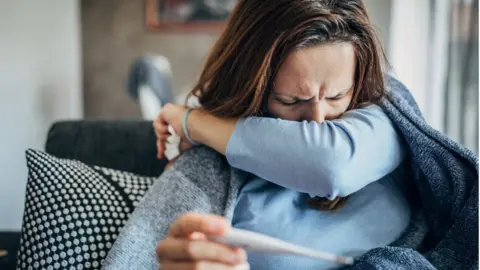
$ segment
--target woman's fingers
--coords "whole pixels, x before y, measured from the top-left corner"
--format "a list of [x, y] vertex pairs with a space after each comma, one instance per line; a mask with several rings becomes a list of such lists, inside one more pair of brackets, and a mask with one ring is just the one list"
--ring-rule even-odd
[[192, 213], [188, 213], [183, 215], [174, 221], [171, 225], [169, 231], [169, 236], [176, 237], [186, 237], [192, 233], [197, 232], [202, 233], [208, 236], [219, 236], [224, 234], [230, 229], [230, 225], [223, 217], [214, 215], [200, 214]]
[[163, 142], [159, 140], [158, 139], [156, 143], [157, 153], [157, 157], [158, 159], [162, 159], [164, 157], [165, 147]]
[[158, 126], [154, 126], [155, 135], [158, 137], [165, 134], [170, 134], [168, 130], [168, 126], [160, 125], [156, 125]]
[[168, 127], [168, 123], [162, 120], [162, 119], [160, 116], [156, 118], [153, 122], [153, 127], [156, 129], [162, 130], [165, 129], [165, 131]]
[[168, 133], [168, 123], [162, 120], [160, 116], [159, 116], [154, 120], [153, 125], [153, 127], [156, 133], [156, 134], [167, 133]]
[[[157, 136], [156, 146], [157, 150], [157, 158], [161, 159], [165, 156], [166, 146], [167, 139], [172, 135], [168, 134], [162, 134], [161, 136]], [[189, 142], [182, 140], [181, 139], [179, 146], [178, 146], [180, 154], [191, 148], [192, 146]]]
[[164, 144], [165, 142], [171, 135], [170, 133], [161, 133], [163, 134], [158, 134], [156, 135], [157, 139], [158, 140], [163, 142]]
[[159, 260], [161, 264], [161, 269], [236, 269], [234, 265], [239, 265], [246, 262], [246, 254], [243, 249], [233, 248], [223, 244], [214, 242], [208, 240], [207, 236], [219, 236], [225, 234], [230, 228], [230, 224], [221, 216], [191, 213], [187, 213], [176, 219], [172, 224], [169, 230], [169, 236], [157, 246], [156, 251]]
[[203, 233], [193, 232], [195, 233], [191, 233], [187, 238], [190, 240], [202, 240], [206, 241], [207, 239], [207, 238]]
[[157, 255], [160, 261], [160, 262], [167, 261], [178, 261], [182, 262], [189, 261], [207, 261], [233, 265], [239, 264], [245, 262], [246, 258], [246, 254], [243, 250], [233, 249], [223, 244], [209, 241], [195, 240], [194, 241], [182, 238], [169, 238], [157, 245]]
[[[165, 157], [165, 149], [166, 151], [165, 143], [171, 135], [168, 129], [168, 123], [164, 119], [161, 112], [154, 121], [153, 124], [154, 131], [157, 139], [156, 148], [157, 146], [157, 159], [161, 159]], [[193, 146], [187, 141], [181, 140], [179, 147], [180, 152], [183, 152]], [[170, 107], [175, 108], [174, 106], [165, 106], [161, 111], [165, 113]]]
[[235, 270], [236, 268], [237, 267], [213, 262], [208, 262], [202, 261], [200, 262], [169, 262], [161, 263], [161, 270], [193, 270], [191, 269], [198, 270]]

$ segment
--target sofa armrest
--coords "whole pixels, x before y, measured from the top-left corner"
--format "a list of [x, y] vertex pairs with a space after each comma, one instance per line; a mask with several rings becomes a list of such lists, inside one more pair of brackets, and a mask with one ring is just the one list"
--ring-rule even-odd
[[161, 174], [167, 162], [166, 160], [158, 160], [156, 157], [156, 138], [152, 127], [152, 123], [147, 121], [89, 121], [64, 121], [53, 124], [48, 133], [45, 149], [47, 153], [51, 154], [60, 158], [75, 159], [90, 165], [97, 165], [147, 176], [157, 176]]

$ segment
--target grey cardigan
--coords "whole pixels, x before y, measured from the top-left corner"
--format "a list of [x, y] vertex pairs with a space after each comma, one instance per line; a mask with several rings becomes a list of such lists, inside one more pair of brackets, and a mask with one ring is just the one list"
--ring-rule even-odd
[[[405, 138], [409, 153], [408, 160], [411, 170], [412, 179], [406, 179], [412, 186], [412, 203], [416, 206], [410, 226], [401, 238], [390, 246], [371, 250], [358, 259], [352, 269], [478, 269], [478, 156], [430, 127], [424, 120], [412, 96], [402, 84], [393, 78], [387, 76], [386, 81], [390, 96], [382, 102], [381, 106]], [[116, 241], [103, 265], [104, 269], [159, 269], [155, 254], [155, 245], [165, 237], [170, 223], [181, 214], [187, 211], [218, 214], [231, 219], [235, 200], [240, 187], [247, 177], [246, 173], [232, 168], [221, 155], [205, 147], [198, 147], [187, 152], [169, 169], [161, 175], [132, 215]]]

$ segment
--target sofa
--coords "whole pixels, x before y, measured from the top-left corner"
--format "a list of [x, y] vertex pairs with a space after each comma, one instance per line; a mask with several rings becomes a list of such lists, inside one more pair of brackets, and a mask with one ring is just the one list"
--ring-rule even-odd
[[26, 200], [23, 220], [20, 246], [17, 258], [17, 269], [99, 269], [113, 243], [136, 206], [142, 199], [150, 186], [162, 172], [167, 162], [156, 158], [156, 141], [151, 122], [143, 121], [66, 121], [53, 124], [49, 131], [44, 151], [30, 149], [26, 151], [26, 161], [29, 172], [26, 190]]
[[167, 162], [166, 160], [158, 160], [156, 157], [156, 138], [152, 126], [152, 122], [146, 121], [90, 121], [67, 121], [54, 123], [48, 133], [45, 149], [47, 153], [60, 158], [75, 159], [90, 165], [96, 165], [119, 170], [126, 171], [141, 175], [150, 176], [158, 176], [163, 170]]

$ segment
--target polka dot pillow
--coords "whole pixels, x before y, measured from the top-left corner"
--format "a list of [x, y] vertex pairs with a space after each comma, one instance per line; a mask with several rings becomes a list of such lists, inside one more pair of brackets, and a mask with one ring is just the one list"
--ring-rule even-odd
[[56, 158], [44, 152], [33, 150], [26, 151], [28, 171], [28, 181], [26, 189], [26, 199], [21, 240], [17, 263], [17, 269], [99, 269], [114, 241], [133, 210], [155, 179], [151, 177], [144, 177], [125, 172], [94, 166], [89, 166], [77, 161]]

